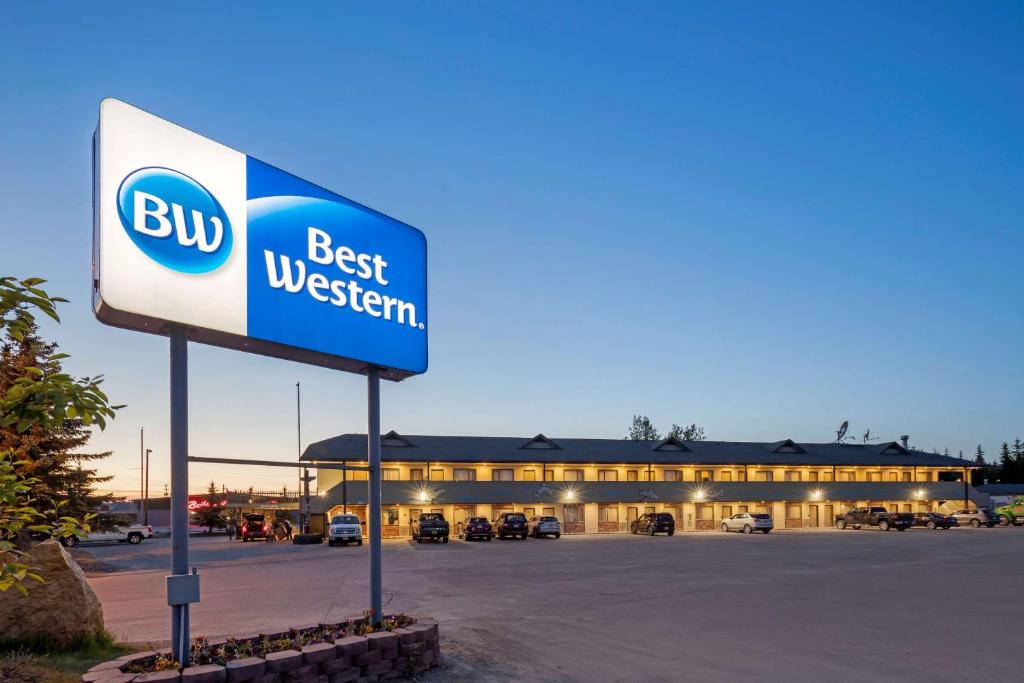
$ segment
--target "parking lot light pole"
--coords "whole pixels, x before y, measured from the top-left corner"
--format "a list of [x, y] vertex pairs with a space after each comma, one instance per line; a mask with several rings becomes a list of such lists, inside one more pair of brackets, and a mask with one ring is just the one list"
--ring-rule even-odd
[[370, 577], [372, 620], [374, 624], [379, 624], [382, 618], [382, 561], [381, 544], [382, 540], [381, 525], [381, 483], [380, 394], [380, 370], [374, 366], [367, 369], [368, 426], [367, 443], [368, 453], [369, 517]]

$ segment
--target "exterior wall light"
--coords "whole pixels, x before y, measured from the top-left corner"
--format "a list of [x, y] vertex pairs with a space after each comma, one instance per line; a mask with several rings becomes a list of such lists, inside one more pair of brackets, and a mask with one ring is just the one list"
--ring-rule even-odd
[[428, 502], [429, 498], [428, 492], [424, 489], [420, 489], [417, 494], [417, 499], [421, 502]]
[[810, 492], [809, 497], [813, 500], [821, 500], [823, 496], [823, 492], [819, 489], [815, 489]]

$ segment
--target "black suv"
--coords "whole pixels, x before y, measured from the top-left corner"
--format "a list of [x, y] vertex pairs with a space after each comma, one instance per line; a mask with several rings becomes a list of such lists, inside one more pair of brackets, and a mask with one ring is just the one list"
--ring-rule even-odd
[[656, 533], [664, 532], [669, 536], [673, 536], [675, 524], [674, 519], [670, 513], [645, 513], [632, 523], [630, 529], [631, 533], [636, 534], [645, 533], [652, 536]]
[[507, 512], [501, 513], [497, 519], [493, 521], [491, 530], [492, 536], [496, 536], [501, 539], [511, 536], [512, 538], [519, 537], [524, 540], [527, 538], [528, 533], [526, 517], [524, 513]]

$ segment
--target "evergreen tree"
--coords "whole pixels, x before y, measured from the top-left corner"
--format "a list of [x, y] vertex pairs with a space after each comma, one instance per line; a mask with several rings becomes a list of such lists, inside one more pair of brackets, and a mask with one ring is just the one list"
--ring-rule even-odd
[[1007, 441], [1002, 443], [1000, 451], [998, 479], [1004, 483], [1015, 481], [1015, 463], [1010, 451]]
[[218, 492], [215, 482], [211, 480], [208, 486], [206, 499], [207, 505], [196, 510], [193, 516], [197, 525], [207, 527], [207, 533], [212, 534], [214, 528], [221, 528], [225, 526], [226, 521], [222, 514], [220, 503], [222, 497]]
[[634, 415], [630, 429], [626, 438], [629, 440], [659, 440], [662, 438], [660, 434], [649, 418], [644, 415]]
[[981, 445], [979, 443], [976, 448], [975, 459], [975, 464], [981, 467], [987, 466], [987, 464], [984, 458], [984, 452]]
[[[106, 502], [113, 500], [113, 495], [96, 493], [95, 487], [110, 480], [112, 476], [100, 476], [95, 468], [82, 465], [109, 457], [111, 452], [93, 453], [83, 452], [91, 436], [89, 424], [72, 410], [60, 415], [58, 420], [49, 424], [37, 423], [19, 431], [16, 424], [0, 426], [0, 452], [11, 452], [14, 461], [21, 461], [16, 467], [18, 475], [34, 479], [30, 494], [42, 507], [53, 508], [62, 500], [61, 514], [80, 520]], [[58, 353], [57, 344], [43, 342], [34, 323], [20, 338], [6, 336], [0, 349], [0, 395], [10, 394], [27, 379], [38, 377], [45, 367], [45, 374], [61, 373], [64, 354]], [[94, 527], [102, 520], [96, 519]]]

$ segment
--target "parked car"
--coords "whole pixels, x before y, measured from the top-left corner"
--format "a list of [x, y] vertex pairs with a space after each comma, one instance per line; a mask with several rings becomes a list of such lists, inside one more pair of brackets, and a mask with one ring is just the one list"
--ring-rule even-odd
[[933, 512], [920, 512], [913, 515], [913, 526], [918, 527], [925, 527], [931, 529], [948, 529], [959, 525], [955, 517]]
[[424, 539], [441, 541], [443, 543], [448, 543], [450, 530], [448, 521], [444, 517], [443, 513], [437, 512], [421, 513], [416, 521], [415, 519], [411, 525], [411, 533], [412, 539], [417, 541], [417, 543], [422, 543]]
[[502, 539], [510, 536], [514, 538], [519, 537], [525, 540], [528, 534], [527, 519], [523, 513], [509, 512], [499, 514], [499, 517], [492, 522], [492, 535]]
[[870, 507], [854, 508], [841, 515], [837, 515], [835, 521], [835, 528], [842, 529], [850, 528], [859, 529], [866, 526], [876, 527], [882, 531], [887, 531], [893, 528], [903, 532], [913, 524], [913, 513], [888, 512], [885, 507], [877, 506]]
[[540, 538], [549, 535], [559, 539], [561, 534], [560, 524], [556, 517], [552, 516], [534, 516], [529, 519], [527, 524], [528, 534], [534, 538]]
[[132, 544], [138, 544], [147, 538], [152, 538], [153, 531], [151, 526], [135, 524], [114, 526], [104, 530], [93, 530], [87, 533], [80, 533], [60, 539], [61, 544], [67, 547], [73, 547], [81, 543], [114, 542], [122, 542]]
[[979, 508], [975, 510], [963, 509], [952, 514], [961, 526], [968, 525], [974, 528], [978, 528], [983, 525], [990, 528], [994, 527], [999, 523], [999, 519], [992, 511], [987, 508]]
[[994, 512], [1001, 526], [1007, 526], [1011, 524], [1018, 526], [1024, 525], [1024, 496], [1018, 496], [1009, 504], [1002, 506], [996, 508]]
[[243, 542], [247, 542], [255, 540], [262, 540], [266, 541], [269, 537], [271, 529], [263, 514], [253, 513], [248, 513], [243, 516], [245, 520], [239, 532], [239, 536]]
[[675, 524], [673, 516], [669, 513], [645, 513], [631, 523], [630, 528], [631, 533], [636, 534], [644, 533], [652, 536], [663, 532], [670, 536], [674, 535], [674, 530]]
[[480, 516], [476, 517], [470, 517], [461, 527], [459, 533], [459, 537], [469, 541], [482, 538], [488, 541], [492, 540], [492, 528], [490, 523], [486, 517]]
[[362, 527], [358, 517], [353, 514], [343, 514], [332, 517], [328, 531], [328, 545], [332, 547], [338, 544], [346, 545], [350, 542], [354, 542], [358, 545], [362, 546]]
[[722, 520], [721, 529], [723, 532], [738, 531], [749, 534], [755, 531], [759, 531], [767, 535], [773, 528], [773, 522], [770, 515], [762, 513], [756, 513], [740, 512]]

